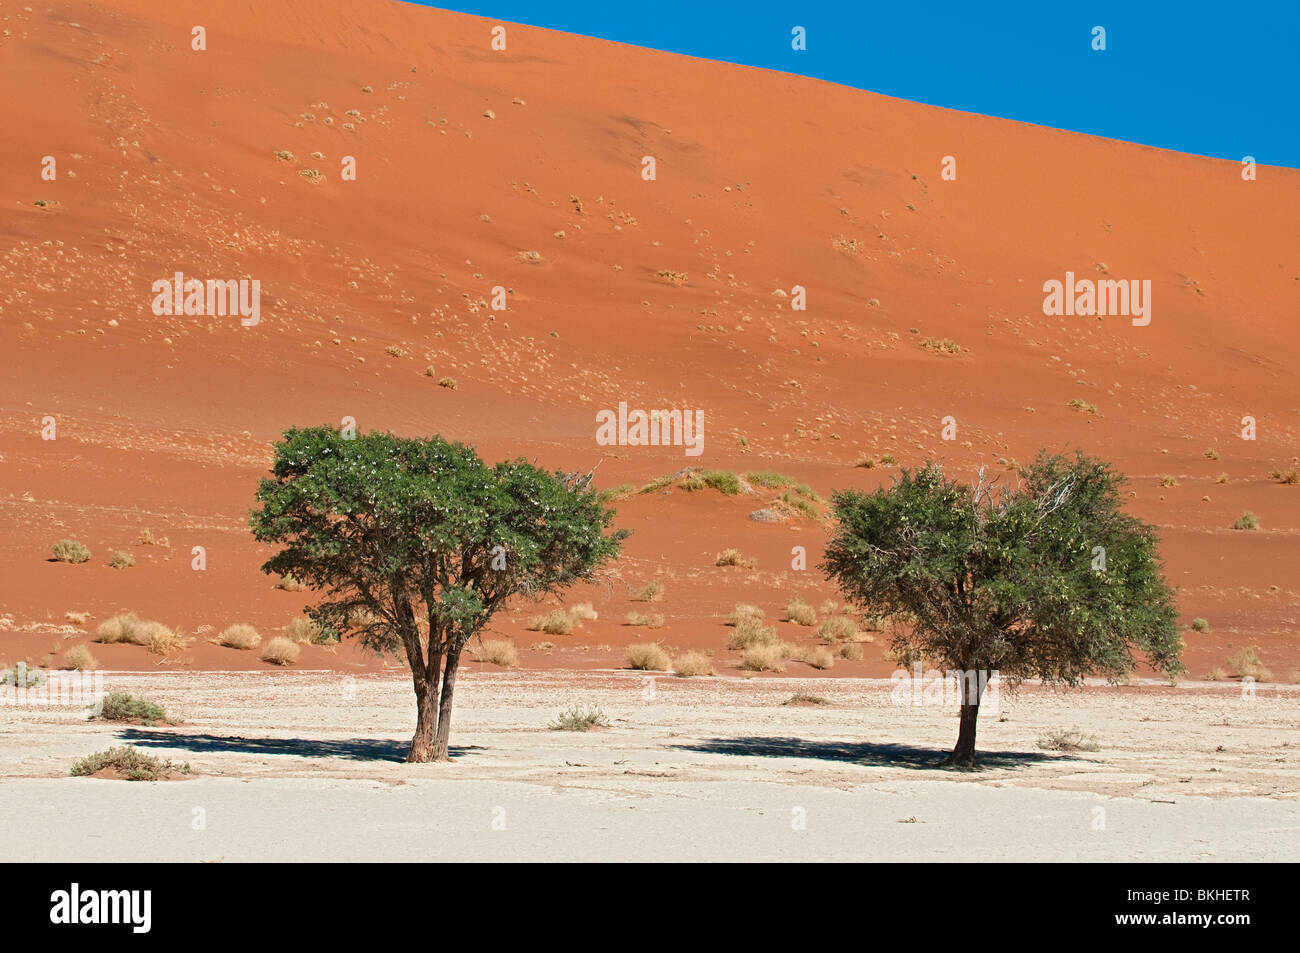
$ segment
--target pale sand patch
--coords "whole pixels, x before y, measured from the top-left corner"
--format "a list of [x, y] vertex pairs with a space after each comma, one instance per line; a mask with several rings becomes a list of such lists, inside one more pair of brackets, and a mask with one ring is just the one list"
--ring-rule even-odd
[[[232, 673], [106, 674], [105, 687], [148, 695], [185, 724], [151, 729], [86, 721], [78, 709], [0, 708], [0, 813], [42, 836], [8, 840], [0, 856], [7, 860], [548, 860], [969, 860], [1293, 860], [1300, 856], [1300, 691], [1268, 688], [1245, 700], [1238, 685], [1094, 687], [1068, 693], [1027, 688], [981, 719], [982, 772], [956, 773], [929, 768], [955, 741], [956, 715], [942, 709], [893, 705], [889, 683], [881, 680], [676, 679], [629, 673], [472, 672], [462, 677], [455, 714], [452, 765], [401, 764], [414, 722], [413, 696], [405, 680], [308, 672]], [[180, 786], [67, 778], [70, 763], [87, 753], [128, 742], [192, 767], [199, 777]], [[559, 710], [573, 703], [604, 708], [613, 728], [585, 735], [546, 730]], [[1096, 736], [1102, 750], [1065, 756], [1039, 750], [1038, 735], [1052, 727], [1075, 727]], [[788, 708], [780, 703], [800, 688], [826, 697], [830, 706]]]

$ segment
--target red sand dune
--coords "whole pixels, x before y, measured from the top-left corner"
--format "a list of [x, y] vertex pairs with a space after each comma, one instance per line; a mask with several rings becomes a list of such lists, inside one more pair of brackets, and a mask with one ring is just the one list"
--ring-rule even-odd
[[[287, 0], [274, 4], [56, 0], [0, 10], [0, 94], [7, 105], [6, 144], [0, 156], [0, 335], [5, 357], [1, 424], [0, 663], [59, 654], [87, 637], [59, 631], [71, 609], [91, 613], [85, 630], [124, 608], [194, 633], [244, 620], [273, 636], [307, 599], [276, 589], [246, 528], [254, 487], [283, 428], [355, 418], [359, 427], [467, 440], [489, 460], [522, 455], [568, 470], [599, 465], [599, 485], [641, 484], [689, 465], [789, 473], [820, 491], [881, 485], [893, 468], [854, 468], [863, 453], [912, 465], [937, 454], [959, 473], [1075, 446], [1113, 460], [1132, 478], [1131, 512], [1160, 526], [1169, 579], [1180, 588], [1184, 622], [1204, 615], [1213, 631], [1187, 634], [1187, 662], [1199, 678], [1242, 645], [1255, 645], [1279, 679], [1300, 678], [1300, 489], [1269, 478], [1300, 455], [1298, 171], [1265, 167], [1248, 183], [1235, 164], [933, 108], [806, 79], [511, 25], [505, 53], [489, 49], [491, 21], [396, 3]], [[518, 604], [493, 629], [518, 641], [525, 666], [615, 666], [632, 640], [717, 649], [720, 671], [735, 671], [722, 620], [736, 601], [757, 602], [775, 616], [794, 593], [816, 603], [834, 594], [816, 571], [790, 570], [792, 545], [819, 562], [826, 527], [807, 518], [762, 524], [746, 518], [775, 493], [637, 494], [618, 504], [620, 524], [636, 531], [615, 571], [570, 601], [593, 601], [601, 617], [564, 637], [525, 631], [538, 606]], [[1066, 273], [1152, 280], [1153, 322], [1043, 315], [1042, 283]], [[179, 270], [191, 277], [260, 279], [261, 324], [250, 328], [231, 317], [155, 317], [151, 284]], [[595, 412], [619, 405], [703, 409], [707, 450], [596, 446]], [[199, 640], [168, 661], [133, 646], [92, 646], [105, 667], [264, 667], [257, 657]], [[625, 627], [630, 588], [652, 577], [665, 583], [664, 629]], [[347, 646], [305, 649], [300, 668], [380, 665]], [[86, 542], [95, 556], [79, 567], [46, 561], [51, 543], [66, 536]], [[886, 674], [881, 634], [862, 662], [839, 662], [829, 674]], [[758, 558], [757, 571], [712, 565], [725, 546]], [[105, 561], [119, 547], [133, 552], [135, 567], [114, 571]], [[511, 288], [508, 311], [487, 309], [492, 286]], [[960, 355], [922, 349], [924, 338], [957, 341]], [[1263, 523], [1254, 533], [1229, 528], [1249, 508]], [[774, 291], [807, 288], [807, 312]], [[207, 50], [190, 50], [192, 25], [207, 28]], [[942, 416], [957, 418], [957, 441], [940, 440]], [[342, 156], [356, 157], [357, 181], [340, 180]], [[206, 547], [207, 571], [191, 571], [191, 547]], [[1258, 440], [1239, 439], [1245, 414], [1258, 420]], [[643, 155], [657, 157], [657, 180], [640, 179]], [[781, 622], [786, 638], [809, 644], [810, 631]], [[957, 181], [940, 179], [944, 155], [957, 158]], [[57, 180], [40, 179], [44, 155], [57, 158]], [[57, 419], [57, 440], [41, 439], [44, 416]], [[146, 527], [169, 544], [137, 544]]]

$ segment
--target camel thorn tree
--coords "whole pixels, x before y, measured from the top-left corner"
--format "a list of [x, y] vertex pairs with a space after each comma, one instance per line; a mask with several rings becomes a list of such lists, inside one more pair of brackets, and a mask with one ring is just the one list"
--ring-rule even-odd
[[549, 473], [521, 459], [488, 467], [470, 447], [439, 438], [413, 439], [375, 432], [347, 438], [329, 427], [290, 429], [276, 446], [271, 476], [261, 481], [250, 521], [255, 539], [280, 548], [261, 568], [270, 575], [290, 576], [326, 597], [306, 612], [323, 627], [358, 638], [367, 648], [405, 656], [410, 667], [417, 704], [417, 723], [407, 762], [448, 761], [452, 704], [461, 652], [510, 597], [539, 596], [561, 591], [616, 557], [627, 531], [610, 529], [614, 514], [591, 487], [592, 474]]
[[991, 672], [1010, 689], [1026, 678], [1074, 686], [1091, 674], [1117, 680], [1134, 669], [1133, 650], [1144, 652], [1152, 666], [1173, 677], [1182, 671], [1173, 592], [1162, 577], [1155, 528], [1121, 512], [1122, 473], [1077, 451], [1073, 458], [1042, 452], [1033, 463], [1020, 469], [1016, 488], [999, 488], [981, 471], [973, 484], [949, 479], [937, 462], [901, 472], [891, 485], [872, 492], [840, 491], [832, 499], [837, 526], [821, 567], [852, 604], [897, 619], [891, 646], [893, 658], [904, 668], [922, 662], [958, 671], [962, 688], [958, 742], [944, 765], [973, 768], [979, 703]]

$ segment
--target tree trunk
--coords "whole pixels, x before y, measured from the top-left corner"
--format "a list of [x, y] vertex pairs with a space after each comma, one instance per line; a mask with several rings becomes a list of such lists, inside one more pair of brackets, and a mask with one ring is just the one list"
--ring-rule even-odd
[[432, 753], [432, 761], [450, 761], [449, 748], [449, 739], [454, 688], [459, 661], [460, 651], [454, 648], [446, 654], [445, 670], [443, 674], [436, 735]]
[[435, 685], [431, 685], [424, 672], [417, 672], [412, 674], [417, 702], [417, 725], [406, 760], [409, 763], [425, 763], [433, 758], [436, 718], [435, 699], [436, 701]]
[[969, 704], [964, 698], [960, 710], [959, 737], [955, 748], [943, 764], [947, 766], [965, 769], [975, 768], [975, 751], [977, 722], [979, 707], [979, 699]]

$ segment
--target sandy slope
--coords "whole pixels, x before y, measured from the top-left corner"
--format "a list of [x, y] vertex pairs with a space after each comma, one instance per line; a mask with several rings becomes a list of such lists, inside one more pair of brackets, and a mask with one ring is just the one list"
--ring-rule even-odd
[[[0, 335], [6, 369], [0, 384], [0, 663], [59, 654], [85, 637], [59, 627], [70, 609], [92, 612], [89, 627], [123, 608], [199, 633], [245, 619], [272, 633], [306, 601], [271, 587], [244, 522], [272, 440], [287, 426], [355, 418], [361, 426], [471, 440], [490, 460], [521, 454], [571, 469], [599, 464], [603, 485], [641, 484], [693, 462], [730, 469], [778, 469], [820, 490], [880, 485], [891, 468], [854, 469], [862, 453], [910, 464], [937, 454], [962, 472], [1073, 445], [1111, 458], [1132, 477], [1132, 512], [1157, 523], [1186, 618], [1207, 616], [1213, 632], [1188, 636], [1187, 658], [1198, 676], [1253, 643], [1280, 680], [1300, 671], [1300, 488], [1269, 480], [1300, 454], [1297, 390], [1300, 172], [1264, 167], [1251, 183], [1231, 164], [911, 104], [823, 83], [511, 25], [507, 52], [490, 51], [487, 20], [381, 1], [259, 4], [57, 0], [0, 10], [0, 94], [10, 106], [0, 173]], [[726, 609], [743, 599], [777, 612], [790, 594], [830, 595], [815, 573], [789, 570], [792, 545], [818, 561], [824, 528], [803, 518], [763, 525], [746, 518], [774, 493], [734, 499], [681, 492], [635, 496], [620, 504], [620, 523], [637, 531], [616, 571], [589, 592], [602, 618], [539, 652], [522, 605], [495, 627], [519, 642], [528, 667], [617, 665], [620, 646], [648, 635], [621, 625], [630, 588], [653, 576], [667, 583], [665, 642], [720, 649]], [[1066, 272], [1152, 280], [1154, 321], [1142, 329], [1120, 319], [1044, 318], [1041, 284]], [[707, 452], [695, 461], [676, 448], [601, 448], [594, 442], [594, 414], [623, 400], [635, 407], [703, 408]], [[180, 270], [193, 277], [259, 278], [263, 321], [250, 329], [229, 318], [153, 316], [151, 282]], [[169, 665], [228, 669], [265, 663], [200, 641]], [[46, 563], [49, 544], [65, 535], [86, 541], [96, 556], [83, 567]], [[307, 667], [374, 668], [377, 663], [349, 650], [307, 650]], [[107, 666], [132, 669], [159, 661], [134, 648], [95, 649]], [[887, 674], [878, 644], [830, 674]], [[758, 557], [757, 572], [712, 567], [724, 545]], [[104, 564], [111, 549], [131, 549], [137, 566], [119, 573]], [[948, 356], [920, 348], [923, 338], [952, 339], [965, 349]], [[495, 284], [510, 288], [508, 311], [492, 314], [486, 303]], [[1227, 528], [1247, 508], [1262, 518], [1258, 533]], [[773, 292], [807, 287], [806, 313]], [[1258, 441], [1238, 439], [1243, 414], [1258, 419]], [[657, 181], [639, 179], [642, 155], [658, 157]], [[189, 50], [193, 24], [207, 27], [207, 51]], [[191, 547], [207, 548], [207, 572], [190, 571]], [[43, 155], [57, 157], [57, 181], [38, 178]], [[940, 441], [939, 419], [954, 415], [958, 440]], [[340, 180], [342, 156], [357, 158], [358, 181]], [[957, 181], [940, 180], [942, 156], [957, 157]], [[39, 439], [44, 415], [57, 418], [58, 440]], [[169, 545], [137, 545], [143, 527]]]
[[[866, 860], [1296, 860], [1300, 827], [1297, 690], [1265, 690], [1248, 700], [1235, 688], [1088, 689], [1066, 695], [1027, 688], [981, 720], [985, 770], [956, 774], [927, 767], [954, 741], [954, 712], [894, 705], [888, 682], [848, 679], [829, 682], [721, 679], [647, 681], [631, 674], [554, 672], [467, 676], [458, 695], [451, 765], [402, 765], [414, 712], [408, 683], [366, 675], [347, 683], [332, 673], [108, 675], [104, 687], [147, 694], [184, 721], [179, 726], [148, 728], [89, 722], [77, 707], [12, 709], [0, 726], [0, 812], [44, 833], [38, 838], [5, 838], [0, 860]], [[124, 741], [193, 768], [195, 780], [154, 784], [66, 777], [76, 758]], [[547, 724], [572, 703], [603, 708], [613, 727], [586, 734], [547, 731]], [[1035, 739], [1060, 726], [1094, 734], [1101, 750], [1067, 755], [1043, 752]], [[805, 708], [782, 705], [794, 688], [817, 690], [831, 704]]]

